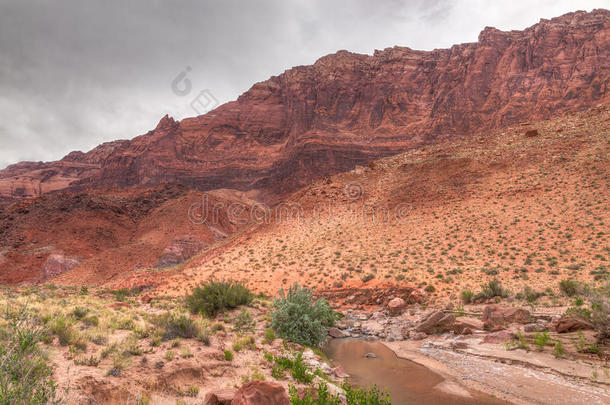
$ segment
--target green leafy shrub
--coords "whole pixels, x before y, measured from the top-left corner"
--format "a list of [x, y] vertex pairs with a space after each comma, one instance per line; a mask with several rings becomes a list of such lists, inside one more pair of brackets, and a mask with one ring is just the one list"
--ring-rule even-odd
[[297, 352], [291, 357], [283, 356], [279, 356], [275, 358], [275, 362], [279, 369], [276, 373], [282, 376], [285, 370], [290, 370], [291, 375], [296, 381], [304, 383], [310, 383], [314, 380], [315, 375], [303, 361], [302, 352]]
[[215, 317], [218, 313], [227, 309], [236, 308], [241, 305], [246, 305], [250, 304], [253, 298], [253, 294], [242, 284], [231, 281], [217, 281], [211, 280], [194, 289], [191, 294], [186, 299], [186, 303], [191, 312], [201, 314], [210, 317]]
[[311, 291], [295, 283], [285, 295], [283, 289], [280, 293], [280, 297], [274, 301], [272, 315], [272, 328], [283, 338], [299, 344], [317, 347], [326, 339], [328, 328], [334, 326], [337, 316], [330, 306], [327, 301], [321, 298], [316, 300], [313, 296]]
[[15, 314], [7, 310], [0, 323], [0, 404], [22, 404], [27, 405], [55, 403], [55, 395], [56, 385], [52, 378], [52, 367], [48, 366], [39, 345], [46, 334], [45, 329], [27, 313], [28, 309], [24, 308]]

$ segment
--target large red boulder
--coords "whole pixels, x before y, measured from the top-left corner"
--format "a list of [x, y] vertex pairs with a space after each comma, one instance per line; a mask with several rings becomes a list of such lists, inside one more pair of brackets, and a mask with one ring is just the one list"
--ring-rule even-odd
[[237, 392], [231, 403], [233, 405], [290, 405], [290, 400], [285, 388], [278, 384], [258, 380], [247, 383], [240, 388]]
[[531, 322], [531, 315], [529, 311], [522, 308], [508, 307], [497, 305], [489, 305], [484, 308], [482, 318], [484, 329], [492, 331], [502, 329], [507, 325], [513, 323], [517, 323], [526, 324]]
[[554, 330], [558, 333], [562, 333], [573, 332], [581, 330], [589, 330], [594, 328], [593, 325], [581, 319], [569, 317], [563, 317], [553, 321], [552, 326]]
[[388, 305], [388, 309], [391, 315], [397, 315], [401, 314], [406, 306], [406, 304], [405, 300], [399, 297], [396, 297], [389, 301]]
[[452, 330], [452, 326], [455, 320], [455, 316], [450, 313], [447, 314], [442, 311], [436, 311], [431, 314], [420, 323], [416, 328], [416, 332], [422, 332], [427, 334], [442, 333]]

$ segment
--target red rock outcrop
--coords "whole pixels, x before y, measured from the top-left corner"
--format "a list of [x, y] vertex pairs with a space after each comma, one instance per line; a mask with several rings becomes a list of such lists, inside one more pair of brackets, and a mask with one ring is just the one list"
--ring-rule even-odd
[[105, 144], [88, 153], [73, 152], [60, 161], [51, 163], [21, 163], [0, 171], [0, 195], [4, 197], [36, 196], [46, 192], [68, 188], [74, 190], [152, 186], [166, 182], [177, 182], [202, 190], [222, 188], [271, 190], [274, 194], [290, 191], [326, 175], [346, 170], [379, 157], [394, 154], [422, 143], [484, 131], [519, 122], [549, 118], [554, 114], [587, 108], [608, 100], [610, 64], [610, 11], [601, 9], [589, 13], [580, 11], [539, 23], [522, 31], [503, 32], [493, 28], [484, 28], [477, 43], [469, 43], [432, 51], [418, 51], [403, 47], [389, 48], [367, 56], [343, 51], [323, 57], [311, 66], [299, 66], [255, 85], [235, 101], [228, 103], [205, 115], [177, 122], [165, 116], [155, 129], [132, 140]]

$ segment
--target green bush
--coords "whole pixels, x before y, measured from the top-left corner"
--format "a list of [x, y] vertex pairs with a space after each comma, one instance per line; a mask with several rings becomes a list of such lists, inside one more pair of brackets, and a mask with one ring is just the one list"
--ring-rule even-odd
[[52, 379], [52, 368], [48, 365], [39, 347], [39, 343], [45, 337], [46, 332], [38, 323], [27, 314], [27, 309], [23, 308], [19, 313], [12, 313], [7, 310], [0, 324], [0, 404], [22, 404], [27, 405], [56, 403], [55, 396], [56, 385]]
[[242, 284], [230, 281], [217, 281], [211, 280], [194, 289], [191, 294], [186, 299], [186, 303], [191, 312], [201, 314], [210, 317], [215, 317], [218, 313], [227, 309], [236, 308], [241, 305], [246, 305], [250, 304], [253, 298], [253, 294]]
[[317, 347], [326, 339], [328, 328], [334, 326], [337, 316], [326, 300], [322, 299], [315, 300], [311, 291], [295, 283], [285, 295], [283, 289], [280, 293], [280, 297], [274, 301], [272, 315], [272, 328], [283, 338], [299, 344]]
[[463, 290], [462, 290], [460, 295], [461, 301], [465, 304], [469, 304], [472, 302], [474, 295], [474, 294], [471, 290], [467, 289]]
[[559, 286], [561, 292], [565, 295], [571, 297], [577, 294], [579, 289], [579, 285], [578, 282], [572, 279], [565, 279], [560, 281]]
[[292, 357], [280, 356], [275, 358], [275, 362], [278, 368], [277, 374], [283, 376], [283, 372], [286, 370], [290, 370], [292, 376], [296, 381], [304, 383], [311, 383], [314, 378], [314, 374], [309, 368], [303, 361], [302, 352], [298, 352]]
[[[391, 400], [388, 393], [381, 393], [376, 386], [366, 389], [357, 387], [353, 387], [346, 382], [342, 387], [345, 392], [345, 405], [391, 405]], [[326, 383], [320, 383], [315, 391], [306, 391], [303, 395], [299, 395], [298, 391], [295, 386], [290, 386], [290, 405], [338, 405], [344, 403], [340, 397], [331, 395], [329, 391]]]
[[224, 350], [224, 356], [226, 361], [232, 361], [234, 357], [234, 355], [232, 351], [230, 350]]
[[482, 285], [482, 290], [474, 298], [475, 301], [481, 299], [489, 299], [497, 297], [505, 298], [509, 295], [508, 291], [503, 288], [500, 281], [496, 279], [494, 279], [485, 284]]

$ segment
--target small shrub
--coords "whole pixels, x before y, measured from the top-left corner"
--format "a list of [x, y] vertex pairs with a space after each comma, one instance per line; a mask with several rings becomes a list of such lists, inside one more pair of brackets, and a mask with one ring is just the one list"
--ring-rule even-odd
[[226, 361], [232, 361], [234, 357], [233, 352], [230, 350], [224, 350], [224, 356]]
[[247, 336], [240, 338], [236, 338], [233, 342], [232, 346], [234, 351], [238, 352], [246, 348], [251, 350], [255, 350], [256, 346], [255, 345], [255, 340], [253, 336]]
[[436, 290], [436, 289], [433, 285], [429, 284], [430, 285], [427, 285], [424, 289], [426, 292], [431, 293], [435, 292]]
[[461, 302], [462, 300], [463, 304], [469, 304], [472, 302], [474, 295], [474, 294], [471, 290], [467, 289], [463, 290], [462, 290], [460, 294]]
[[579, 283], [576, 281], [572, 279], [565, 279], [560, 281], [559, 286], [561, 292], [565, 295], [569, 297], [571, 297], [577, 294], [579, 289]]
[[75, 307], [73, 311], [72, 312], [73, 316], [77, 319], [81, 319], [85, 317], [89, 311], [88, 309], [80, 307]]
[[563, 346], [563, 344], [561, 340], [556, 340], [553, 351], [553, 355], [558, 358], [565, 356], [566, 352]]
[[214, 281], [212, 280], [194, 289], [191, 294], [186, 299], [186, 303], [191, 312], [201, 314], [210, 317], [215, 317], [218, 313], [231, 308], [236, 308], [241, 305], [246, 305], [250, 304], [253, 298], [253, 294], [242, 284], [231, 281]]
[[546, 331], [544, 332], [539, 332], [535, 334], [534, 339], [534, 345], [538, 348], [539, 352], [543, 350], [545, 345], [550, 341], [550, 335]]
[[299, 344], [317, 347], [326, 339], [328, 328], [334, 326], [337, 316], [331, 308], [327, 301], [321, 298], [316, 300], [314, 299], [311, 291], [295, 283], [285, 295], [283, 289], [280, 293], [280, 297], [274, 301], [272, 315], [272, 328], [283, 338]]
[[312, 382], [315, 376], [303, 361], [302, 352], [297, 352], [292, 358], [284, 356], [276, 357], [275, 360], [276, 365], [279, 367], [278, 375], [283, 375], [283, 371], [290, 370], [292, 377], [299, 382], [306, 383]]
[[475, 301], [481, 299], [489, 299], [497, 297], [504, 298], [508, 297], [508, 291], [503, 288], [500, 281], [496, 279], [494, 279], [485, 284], [482, 285], [482, 290], [474, 298]]
[[39, 344], [46, 335], [45, 329], [27, 313], [27, 306], [15, 313], [11, 312], [7, 309], [5, 314], [0, 321], [0, 404], [19, 404], [30, 405], [50, 403], [55, 403], [55, 395], [56, 385], [52, 379], [53, 371], [52, 367], [48, 365], [40, 349]]
[[166, 341], [178, 338], [195, 338], [199, 336], [202, 331], [198, 324], [185, 313], [166, 312], [155, 319], [154, 323], [163, 328], [163, 334], [162, 339]]
[[193, 398], [198, 396], [200, 391], [200, 387], [196, 386], [189, 386], [186, 391], [185, 396], [189, 397], [193, 397]]
[[273, 329], [270, 328], [265, 331], [265, 337], [264, 335], [263, 343], [267, 344], [271, 344], [276, 339], [276, 335]]
[[255, 323], [251, 316], [249, 311], [243, 308], [233, 322], [234, 328], [236, 332], [240, 333], [248, 331], [252, 331], [254, 329]]
[[175, 354], [172, 350], [168, 350], [165, 354], [165, 360], [169, 362], [170, 361], [171, 361], [175, 358]]

